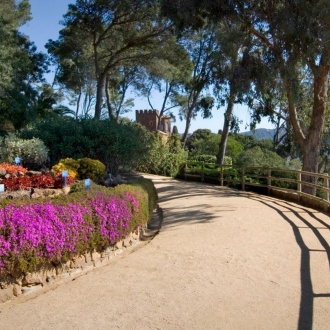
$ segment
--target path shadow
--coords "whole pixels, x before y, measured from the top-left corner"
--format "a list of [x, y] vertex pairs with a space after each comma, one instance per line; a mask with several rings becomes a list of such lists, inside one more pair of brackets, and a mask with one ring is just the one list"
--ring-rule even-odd
[[188, 206], [185, 205], [187, 200], [193, 197], [204, 196], [227, 198], [240, 196], [241, 192], [217, 186], [201, 184], [193, 182], [193, 183], [183, 181], [181, 186], [180, 181], [167, 179], [163, 180], [152, 179], [157, 189], [159, 196], [159, 203], [163, 204], [162, 207], [166, 215], [166, 208], [164, 204], [173, 200], [181, 202], [181, 206], [179, 205], [175, 210], [171, 209], [171, 215], [167, 215], [165, 217], [162, 230], [173, 229], [173, 227], [183, 223], [188, 224], [205, 224], [219, 218], [219, 216], [214, 216], [216, 210], [229, 211], [233, 211], [236, 210], [226, 205], [212, 205], [212, 212], [210, 212], [210, 204], [198, 204], [198, 211], [196, 208], [192, 209]]
[[[329, 244], [321, 232], [326, 231], [330, 229], [330, 226], [313, 212], [303, 207], [292, 203], [264, 196], [252, 194], [248, 197], [271, 208], [277, 212], [283, 220], [285, 220], [291, 226], [297, 243], [301, 251], [300, 270], [301, 293], [298, 324], [297, 329], [300, 330], [308, 330], [313, 328], [314, 300], [317, 298], [330, 298], [330, 292], [314, 293], [312, 282], [311, 253], [316, 252], [324, 252], [327, 254], [328, 268], [329, 270], [330, 260], [330, 248]], [[309, 248], [300, 231], [301, 228], [309, 228], [323, 248], [320, 250], [316, 250]], [[302, 222], [306, 227], [299, 226], [287, 215], [292, 215], [298, 220]], [[320, 224], [320, 226], [313, 225], [309, 219], [309, 216]]]

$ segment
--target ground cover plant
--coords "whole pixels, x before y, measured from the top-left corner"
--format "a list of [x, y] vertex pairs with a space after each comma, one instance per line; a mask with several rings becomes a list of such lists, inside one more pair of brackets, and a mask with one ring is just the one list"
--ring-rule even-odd
[[18, 200], [14, 201], [0, 200], [0, 274], [35, 271], [46, 265], [51, 265], [55, 266], [72, 258], [89, 251], [100, 250], [114, 244], [138, 227], [146, 223], [150, 215], [150, 198], [145, 188], [145, 184], [124, 185], [113, 188], [105, 188], [94, 184], [89, 191], [81, 191], [51, 200], [27, 201]]

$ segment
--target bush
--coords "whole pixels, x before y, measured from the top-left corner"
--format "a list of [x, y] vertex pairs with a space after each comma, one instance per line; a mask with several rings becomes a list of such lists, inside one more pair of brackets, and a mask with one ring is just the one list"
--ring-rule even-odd
[[43, 141], [38, 138], [22, 139], [11, 133], [4, 138], [0, 138], [0, 161], [3, 162], [13, 163], [16, 156], [20, 157], [22, 163], [26, 167], [30, 169], [35, 169], [39, 167], [47, 161], [48, 155], [48, 150]]
[[21, 132], [21, 137], [26, 138], [37, 137], [43, 140], [45, 144], [49, 149], [49, 155], [52, 165], [56, 164], [62, 159], [69, 157], [76, 159], [87, 157], [99, 160], [106, 165], [106, 169], [115, 176], [121, 166], [130, 167], [135, 167], [143, 161], [143, 155], [147, 154], [151, 145], [151, 133], [140, 125], [132, 123], [120, 124], [116, 122], [107, 120], [95, 120], [91, 119], [75, 120], [64, 116], [63, 118], [55, 118], [42, 122], [35, 123], [35, 126]]
[[51, 171], [56, 174], [62, 174], [63, 169], [64, 170], [68, 170], [68, 174], [73, 178], [77, 178], [78, 174], [78, 170], [80, 165], [78, 161], [71, 158], [64, 158], [66, 159], [61, 159], [60, 162], [52, 167]]
[[106, 169], [105, 165], [101, 162], [100, 161], [88, 158], [80, 158], [82, 159], [78, 159], [79, 168], [78, 169], [78, 174], [80, 179], [84, 179], [88, 178], [95, 182], [100, 182], [105, 178], [106, 174]]
[[285, 160], [275, 153], [267, 149], [263, 149], [259, 147], [255, 147], [250, 149], [249, 149], [242, 152], [238, 160], [237, 165], [246, 166], [270, 167], [277, 168], [285, 168]]
[[100, 161], [88, 158], [87, 157], [76, 160], [69, 158], [63, 159], [56, 165], [52, 166], [52, 172], [57, 174], [61, 174], [63, 170], [68, 170], [68, 175], [79, 180], [89, 178], [95, 182], [101, 182], [106, 175], [106, 168], [104, 164]]
[[181, 144], [178, 144], [178, 136], [173, 135], [165, 144], [160, 136], [155, 136], [151, 149], [149, 153], [145, 158], [143, 163], [137, 168], [141, 171], [154, 174], [169, 176], [175, 177], [178, 173], [182, 165], [186, 162], [187, 158], [187, 153], [182, 149]]
[[[63, 188], [64, 184], [64, 181], [61, 175], [41, 174], [35, 174], [37, 175], [28, 176], [22, 175], [9, 177], [2, 180], [1, 183], [4, 184], [6, 191], [21, 190], [25, 190], [29, 188], [40, 188], [38, 189], [47, 188], [52, 188], [56, 189]], [[69, 175], [66, 179], [67, 186], [68, 185], [72, 184], [75, 180], [71, 177]]]

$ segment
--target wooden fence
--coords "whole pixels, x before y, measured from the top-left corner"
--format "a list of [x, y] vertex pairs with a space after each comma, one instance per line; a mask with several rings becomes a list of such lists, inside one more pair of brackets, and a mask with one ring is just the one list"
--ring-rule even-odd
[[[184, 179], [218, 184], [222, 186], [228, 186], [240, 189], [260, 192], [305, 204], [329, 212], [330, 210], [330, 190], [329, 188], [330, 178], [328, 174], [320, 174], [308, 172], [287, 169], [256, 167], [243, 167], [231, 165], [219, 165], [202, 162], [195, 162], [191, 161], [184, 164], [180, 172], [179, 177]], [[315, 195], [308, 194], [302, 191], [304, 186], [312, 187], [315, 192]]]

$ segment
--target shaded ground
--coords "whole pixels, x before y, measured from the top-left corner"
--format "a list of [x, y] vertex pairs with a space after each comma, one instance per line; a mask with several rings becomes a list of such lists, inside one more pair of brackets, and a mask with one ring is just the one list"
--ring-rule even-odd
[[317, 211], [284, 201], [225, 188], [177, 181], [159, 176], [151, 176], [159, 193], [161, 207], [164, 215], [163, 226], [159, 234], [149, 243], [131, 253], [117, 259], [112, 264], [89, 273], [46, 293], [29, 300], [17, 299], [0, 306], [0, 329], [328, 329], [330, 322], [330, 276], [329, 271], [330, 249], [330, 222], [328, 216]]

